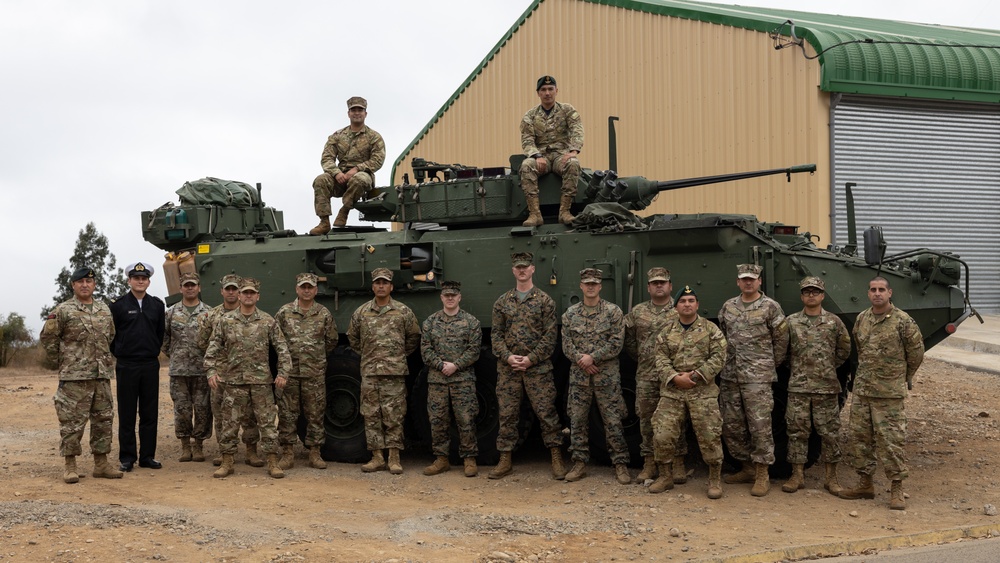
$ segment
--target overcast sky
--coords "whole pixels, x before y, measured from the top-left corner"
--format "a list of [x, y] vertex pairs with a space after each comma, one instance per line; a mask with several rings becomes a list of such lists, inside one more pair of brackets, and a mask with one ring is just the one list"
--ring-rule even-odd
[[[402, 0], [265, 2], [260, 0], [143, 2], [134, 0], [92, 1], [3, 0], [0, 4], [0, 156], [0, 258], [3, 262], [0, 313], [24, 314], [36, 337], [41, 327], [40, 311], [55, 295], [54, 278], [67, 263], [80, 230], [91, 220], [108, 238], [121, 266], [140, 259], [160, 268], [163, 252], [142, 240], [139, 213], [178, 199], [174, 192], [186, 181], [211, 176], [263, 184], [263, 200], [284, 212], [285, 226], [303, 233], [314, 225], [311, 180], [320, 172], [319, 157], [327, 135], [347, 124], [345, 99], [358, 94], [369, 100], [368, 124], [384, 135], [388, 160], [378, 179], [387, 184], [391, 164], [531, 2], [527, 0]], [[981, 0], [929, 1], [848, 0], [836, 2], [751, 0], [740, 4], [994, 29], [1000, 29], [1000, 3]], [[149, 290], [160, 297], [167, 292], [159, 274]], [[525, 109], [534, 101], [530, 85], [525, 85]]]

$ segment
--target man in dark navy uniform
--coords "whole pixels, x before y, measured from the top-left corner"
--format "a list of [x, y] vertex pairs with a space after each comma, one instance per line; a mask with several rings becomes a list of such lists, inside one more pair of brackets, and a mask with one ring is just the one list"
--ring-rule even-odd
[[[158, 410], [159, 378], [159, 355], [165, 332], [165, 304], [159, 299], [146, 293], [154, 270], [149, 264], [139, 262], [126, 267], [130, 291], [117, 299], [110, 305], [116, 332], [110, 349], [116, 357], [117, 400], [119, 419], [119, 449], [120, 471], [130, 472], [137, 460], [140, 467], [158, 469], [163, 466], [155, 458]], [[137, 453], [136, 430], [136, 413], [139, 418], [139, 448]]]

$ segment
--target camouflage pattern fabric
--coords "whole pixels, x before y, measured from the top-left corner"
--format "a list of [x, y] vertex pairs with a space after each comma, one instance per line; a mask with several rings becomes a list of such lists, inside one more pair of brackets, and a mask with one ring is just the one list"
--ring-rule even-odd
[[371, 191], [374, 186], [374, 176], [366, 172], [358, 172], [348, 180], [346, 186], [336, 182], [335, 176], [325, 173], [316, 177], [313, 182], [314, 196], [314, 212], [319, 217], [324, 217], [332, 215], [331, 198], [336, 197], [342, 198], [342, 206], [348, 209], [353, 209], [356, 202], [363, 196]]
[[719, 400], [723, 422], [723, 437], [731, 455], [740, 462], [749, 462], [772, 465], [775, 459], [771, 415], [773, 408], [773, 395], [770, 383], [750, 384], [740, 384], [722, 378], [720, 388]]
[[924, 347], [921, 333], [915, 321], [905, 312], [893, 306], [885, 315], [875, 315], [870, 308], [859, 314], [854, 325], [853, 334], [858, 353], [858, 368], [855, 376], [853, 390], [856, 395], [872, 398], [906, 398], [907, 386], [923, 361]]
[[[431, 426], [433, 454], [437, 456], [449, 456], [451, 415], [453, 410], [460, 441], [459, 453], [462, 458], [478, 456], [475, 421], [479, 408], [476, 394], [474, 365], [480, 356], [482, 336], [480, 321], [462, 309], [453, 317], [442, 310], [436, 312], [426, 319], [422, 325], [421, 348], [422, 358], [428, 369], [428, 414]], [[458, 371], [446, 377], [441, 370], [445, 361], [456, 364]]]
[[[557, 338], [555, 304], [551, 297], [534, 286], [521, 302], [514, 288], [500, 296], [494, 304], [492, 315], [492, 348], [498, 364], [497, 395], [500, 423], [497, 440], [497, 449], [502, 452], [511, 452], [518, 439], [518, 426], [521, 403], [525, 393], [540, 423], [544, 444], [550, 448], [562, 445], [561, 426], [555, 406], [556, 393], [551, 358]], [[507, 362], [511, 355], [526, 355], [533, 364], [526, 371], [514, 371]]]
[[211, 309], [202, 316], [198, 317], [199, 323], [197, 338], [197, 347], [204, 353], [207, 349], [215, 326], [221, 315], [232, 312], [237, 309], [227, 310], [222, 304]]
[[609, 202], [589, 203], [581, 212], [576, 215], [572, 222], [573, 229], [578, 232], [604, 233], [648, 230], [649, 226], [639, 217], [619, 203]]
[[300, 413], [304, 416], [306, 423], [306, 431], [304, 444], [306, 447], [321, 446], [325, 443], [325, 430], [323, 422], [323, 418], [326, 406], [326, 383], [324, 377], [313, 377], [309, 378], [291, 377], [282, 391], [278, 404], [278, 432], [280, 445], [285, 446], [294, 445], [298, 439], [297, 428], [297, 423]]
[[197, 440], [206, 440], [211, 437], [213, 420], [211, 405], [211, 391], [206, 377], [202, 376], [193, 377], [189, 376], [181, 377], [171, 376], [169, 386], [170, 395], [174, 406], [174, 419], [175, 437], [180, 438], [193, 438]]
[[789, 329], [791, 375], [787, 386], [790, 392], [839, 394], [842, 389], [835, 370], [849, 358], [851, 350], [851, 338], [846, 326], [836, 315], [823, 310], [819, 316], [811, 317], [801, 311], [788, 316], [787, 321]]
[[322, 420], [326, 405], [325, 379], [327, 364], [327, 356], [337, 345], [339, 337], [334, 319], [326, 307], [315, 302], [308, 310], [300, 309], [298, 299], [279, 308], [275, 318], [285, 337], [289, 347], [292, 363], [291, 377], [283, 390], [278, 405], [279, 420], [278, 425], [279, 439], [281, 446], [294, 445], [297, 439], [296, 427], [300, 413], [306, 418], [306, 445], [308, 447], [324, 445], [325, 431]]
[[527, 158], [523, 161], [520, 168], [521, 186], [527, 196], [538, 196], [538, 177], [537, 162], [531, 155], [540, 154], [548, 161], [548, 170], [560, 176], [563, 180], [561, 194], [573, 196], [576, 192], [581, 170], [579, 161], [575, 156], [562, 163], [562, 156], [573, 150], [581, 151], [584, 141], [584, 131], [580, 115], [571, 104], [556, 102], [554, 107], [547, 114], [540, 104], [525, 113], [520, 125], [522, 149]]
[[451, 411], [453, 411], [459, 438], [459, 455], [463, 458], [478, 456], [477, 432], [475, 422], [479, 412], [475, 381], [457, 380], [447, 383], [428, 383], [428, 414], [431, 427], [432, 445], [432, 453], [436, 456], [449, 456], [450, 442]]
[[[217, 440], [221, 447], [221, 442], [223, 430], [223, 400], [226, 384], [221, 380], [217, 382], [217, 388], [211, 391], [211, 409], [215, 433]], [[250, 448], [255, 448], [260, 439], [260, 434], [258, 428], [256, 417], [252, 409], [245, 410], [240, 424], [243, 430], [242, 437], [242, 441]]]
[[190, 314], [182, 302], [178, 302], [166, 310], [164, 338], [161, 350], [169, 359], [169, 376], [174, 377], [205, 377], [204, 364], [204, 352], [198, 346], [198, 337], [203, 317], [212, 309], [201, 301]]
[[361, 413], [364, 418], [367, 449], [373, 451], [389, 448], [404, 449], [403, 434], [403, 424], [407, 408], [406, 396], [405, 377], [398, 375], [383, 376], [379, 375], [364, 375], [361, 381]]
[[[330, 135], [323, 151], [321, 162], [324, 172], [313, 181], [315, 210], [318, 217], [328, 216], [332, 214], [330, 203], [330, 197], [343, 197], [343, 205], [349, 209], [353, 208], [354, 203], [374, 187], [374, 173], [380, 169], [384, 163], [386, 154], [384, 141], [380, 134], [366, 126], [360, 132], [352, 132], [348, 126]], [[359, 171], [348, 181], [346, 186], [336, 183], [335, 178], [339, 173], [346, 173], [356, 166]]]
[[785, 417], [787, 428], [787, 462], [794, 464], [805, 464], [808, 460], [808, 443], [811, 433], [814, 429], [821, 438], [823, 458], [826, 463], [838, 463], [843, 459], [839, 440], [841, 427], [840, 416], [839, 395], [826, 393], [804, 393], [789, 391], [787, 401]]
[[90, 419], [90, 447], [93, 454], [108, 454], [111, 448], [114, 407], [109, 379], [92, 378], [84, 380], [60, 380], [54, 399], [55, 407], [60, 425], [60, 456], [78, 456], [83, 454], [81, 444], [86, 422]]
[[99, 379], [110, 379], [114, 365], [110, 347], [115, 335], [115, 329], [110, 309], [101, 300], [96, 300], [91, 304], [83, 304], [74, 297], [58, 305], [48, 316], [41, 332], [40, 339], [48, 360], [51, 364], [59, 366], [59, 381]]
[[361, 356], [360, 368], [362, 376], [373, 375], [390, 375], [401, 377], [408, 373], [407, 356], [418, 349], [420, 337], [420, 327], [415, 316], [409, 307], [393, 299], [384, 307], [379, 307], [374, 299], [361, 306], [352, 314], [347, 331], [350, 347]]
[[223, 432], [219, 440], [220, 452], [224, 454], [236, 454], [240, 424], [246, 413], [252, 411], [258, 423], [261, 450], [265, 455], [279, 453], [276, 423], [277, 410], [272, 389], [269, 385], [253, 384], [230, 384], [225, 387], [221, 412]]
[[[625, 317], [624, 349], [632, 359], [637, 360], [636, 377], [636, 402], [635, 407], [640, 423], [641, 442], [640, 453], [644, 458], [653, 455], [653, 429], [651, 420], [660, 400], [659, 390], [660, 386], [659, 378], [655, 368], [654, 348], [655, 338], [661, 328], [669, 322], [677, 314], [673, 306], [673, 301], [669, 300], [665, 305], [657, 307], [650, 300], [636, 305]], [[677, 447], [677, 455], [686, 455], [687, 451], [686, 433], [681, 433]]]
[[875, 473], [877, 461], [882, 463], [886, 477], [891, 480], [905, 480], [908, 476], [905, 449], [906, 426], [907, 420], [904, 404], [905, 400], [901, 398], [873, 398], [854, 395], [851, 406], [847, 434], [847, 441], [850, 452], [851, 464], [859, 474], [871, 475]]

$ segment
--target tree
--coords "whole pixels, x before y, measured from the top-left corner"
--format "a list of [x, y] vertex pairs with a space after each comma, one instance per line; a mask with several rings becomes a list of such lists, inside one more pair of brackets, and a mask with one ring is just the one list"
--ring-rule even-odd
[[34, 342], [30, 329], [25, 326], [24, 317], [16, 313], [11, 312], [6, 318], [0, 313], [0, 367], [5, 367], [10, 364], [16, 354], [25, 348], [31, 346]]
[[74, 270], [84, 267], [93, 268], [96, 282], [95, 297], [106, 300], [124, 294], [128, 289], [126, 277], [123, 269], [117, 266], [115, 255], [109, 251], [109, 243], [107, 237], [98, 231], [92, 221], [80, 231], [73, 256], [69, 260], [70, 268], [62, 268], [55, 280], [57, 292], [53, 299], [53, 304], [42, 309], [41, 318], [45, 319], [55, 306], [71, 298], [73, 294], [70, 278]]

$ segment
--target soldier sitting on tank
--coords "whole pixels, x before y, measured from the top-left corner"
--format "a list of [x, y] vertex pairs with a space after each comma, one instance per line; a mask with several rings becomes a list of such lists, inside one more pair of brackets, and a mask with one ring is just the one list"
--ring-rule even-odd
[[385, 145], [381, 135], [365, 125], [367, 102], [364, 98], [355, 96], [347, 101], [350, 125], [330, 135], [323, 151], [321, 162], [324, 173], [316, 177], [313, 183], [315, 211], [320, 220], [319, 224], [309, 231], [309, 235], [323, 235], [330, 231], [331, 197], [342, 197], [342, 206], [332, 226], [344, 228], [349, 213], [359, 199], [374, 187], [374, 173], [382, 167], [385, 159]]
[[539, 78], [536, 84], [536, 91], [541, 103], [527, 112], [521, 120], [520, 129], [523, 153], [528, 157], [521, 164], [519, 172], [530, 216], [522, 225], [527, 226], [537, 226], [544, 223], [539, 209], [538, 190], [538, 177], [550, 171], [562, 177], [562, 183], [559, 214], [559, 222], [569, 226], [574, 218], [570, 210], [574, 200], [581, 171], [578, 157], [584, 142], [584, 131], [580, 115], [571, 104], [556, 102], [557, 88], [556, 81], [552, 76], [547, 75]]

